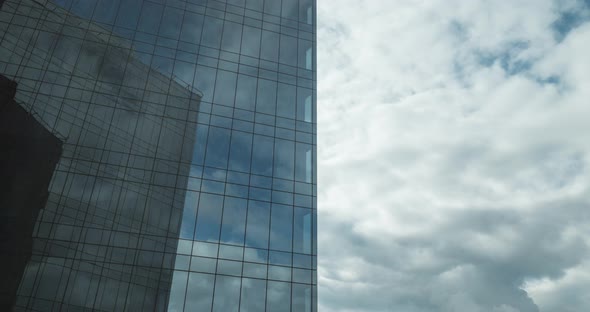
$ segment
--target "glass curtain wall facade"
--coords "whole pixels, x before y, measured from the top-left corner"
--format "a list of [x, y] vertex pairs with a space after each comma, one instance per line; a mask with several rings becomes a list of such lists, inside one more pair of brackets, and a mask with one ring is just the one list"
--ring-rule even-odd
[[315, 0], [19, 0], [5, 0], [0, 13], [0, 73], [19, 83], [15, 100], [63, 141], [63, 151], [50, 184], [48, 200], [35, 222], [31, 256], [24, 269], [14, 305], [16, 311], [253, 311], [317, 312], [316, 111]]

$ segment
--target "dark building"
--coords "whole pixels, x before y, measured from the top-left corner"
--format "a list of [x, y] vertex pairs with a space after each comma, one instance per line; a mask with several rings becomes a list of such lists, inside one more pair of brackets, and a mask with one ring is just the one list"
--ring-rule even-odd
[[15, 121], [2, 128], [1, 139], [20, 144], [3, 145], [2, 168], [13, 170], [2, 178], [3, 190], [19, 189], [2, 193], [2, 215], [11, 216], [1, 223], [3, 269], [11, 268], [11, 279], [2, 285], [0, 301], [18, 311], [317, 311], [316, 266], [317, 242], [316, 237], [315, 8], [314, 0], [95, 0], [5, 0], [0, 11], [0, 72], [16, 92], [10, 106], [2, 107], [2, 117]]

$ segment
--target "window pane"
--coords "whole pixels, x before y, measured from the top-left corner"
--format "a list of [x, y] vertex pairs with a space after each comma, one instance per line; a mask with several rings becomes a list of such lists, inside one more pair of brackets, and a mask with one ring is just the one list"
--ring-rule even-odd
[[230, 72], [222, 70], [218, 71], [215, 89], [214, 103], [216, 103], [228, 106], [233, 106], [236, 87], [236, 82], [237, 74]]
[[310, 70], [312, 69], [312, 58], [311, 60], [312, 54], [312, 42], [310, 41], [299, 39], [299, 43], [298, 50], [299, 50], [298, 57], [298, 67], [303, 68]]
[[282, 10], [281, 15], [283, 18], [287, 18], [297, 20], [298, 16], [298, 0], [282, 0]]
[[77, 15], [83, 18], [88, 19], [92, 16], [94, 8], [96, 4], [94, 1], [74, 1], [71, 7], [71, 11]]
[[312, 229], [312, 215], [310, 209], [294, 207], [293, 246], [293, 252], [307, 254], [311, 254], [311, 249], [312, 241], [311, 243]]
[[196, 227], [195, 239], [206, 241], [218, 241], [220, 228], [222, 209], [223, 197], [216, 195], [203, 193], [200, 197]]
[[[122, 0], [119, 8], [119, 12], [116, 23], [117, 26], [125, 27], [131, 29], [136, 29], [143, 1], [144, 0]], [[91, 0], [87, 2], [92, 2]]]
[[186, 191], [185, 201], [181, 223], [180, 238], [189, 239], [193, 239], [196, 221], [198, 203], [199, 193], [196, 192]]
[[264, 12], [270, 14], [276, 15], [280, 15], [281, 9], [281, 1], [279, 0], [276, 0], [272, 1], [265, 1], [264, 6]]
[[291, 283], [269, 281], [267, 291], [267, 312], [290, 312], [291, 300]]
[[166, 7], [164, 11], [162, 22], [160, 26], [159, 32], [160, 36], [162, 36], [174, 39], [178, 39], [181, 27], [181, 23], [183, 18], [183, 11], [170, 7]]
[[213, 99], [213, 93], [215, 85], [216, 75], [216, 69], [205, 66], [197, 66], [197, 69], [195, 79], [195, 87], [204, 94], [201, 101], [211, 103]]
[[175, 63], [174, 67], [174, 71], [173, 73], [176, 78], [179, 79], [181, 84], [184, 85], [190, 86], [193, 84], [193, 80], [195, 72], [195, 66], [196, 65], [185, 62], [176, 60]]
[[242, 280], [241, 293], [240, 312], [264, 312], [265, 308], [266, 286], [266, 282], [267, 281], [263, 280], [244, 278]]
[[229, 148], [230, 130], [216, 127], [210, 127], [208, 139], [207, 144], [207, 151], [205, 161], [205, 165], [219, 168], [227, 168], [227, 164]]
[[222, 40], [221, 49], [224, 50], [236, 53], [240, 53], [240, 45], [242, 34], [242, 25], [235, 23], [226, 21], [224, 24], [223, 35]]
[[[241, 279], [238, 277], [233, 277], [217, 275], [215, 283], [215, 295], [213, 308], [212, 312], [227, 312], [238, 311], [240, 296], [240, 285]], [[193, 310], [196, 311], [205, 311], [203, 310]]]
[[185, 311], [210, 311], [211, 309], [213, 293], [214, 275], [209, 274], [195, 273], [190, 273], [186, 296]]
[[224, 204], [223, 217], [222, 221], [221, 242], [235, 244], [243, 244], [244, 240], [246, 220], [247, 202], [245, 199], [240, 199], [226, 196]]
[[208, 126], [202, 125], [197, 125], [195, 145], [193, 149], [193, 153], [192, 162], [193, 165], [202, 165], [204, 162], [208, 132]]
[[312, 121], [312, 89], [303, 88], [299, 87], [297, 91], [297, 119], [302, 120], [308, 122]]
[[293, 224], [292, 220], [293, 216], [293, 207], [285, 205], [273, 204], [271, 212], [271, 225], [270, 248], [275, 250], [290, 251], [292, 250], [292, 230]]
[[295, 119], [296, 103], [296, 90], [295, 86], [290, 85], [281, 83], [279, 83], [277, 93], [277, 115], [286, 118]]
[[139, 23], [138, 30], [152, 34], [157, 34], [159, 28], [160, 22], [164, 9], [162, 5], [156, 4], [146, 1], [143, 6], [141, 13], [141, 17]]
[[244, 26], [241, 50], [241, 54], [253, 57], [259, 57], [260, 46], [261, 34], [261, 30], [257, 28], [246, 26]]
[[263, 248], [267, 249], [268, 247], [270, 206], [268, 203], [255, 201], [249, 201], [248, 208], [246, 235], [246, 246], [250, 247]]
[[257, 78], [249, 76], [240, 74], [238, 78], [235, 103], [235, 107], [250, 110], [254, 110], [256, 96], [257, 82]]
[[265, 59], [271, 61], [278, 62], [279, 42], [279, 35], [276, 33], [264, 30], [262, 32], [262, 38], [261, 59]]
[[231, 146], [230, 154], [229, 169], [239, 171], [246, 172], [250, 172], [250, 164], [252, 148], [252, 134], [246, 133], [239, 131], [232, 131]]
[[287, 64], [293, 66], [297, 66], [297, 38], [285, 35], [280, 35], [280, 63]]
[[311, 285], [293, 284], [293, 292], [292, 296], [293, 304], [292, 310], [300, 312], [311, 312]]
[[274, 169], [273, 173], [275, 177], [292, 180], [294, 173], [294, 163], [295, 149], [294, 142], [286, 140], [276, 139], [275, 142], [274, 165]]
[[265, 0], [246, 0], [246, 8], [247, 8], [258, 11], [262, 11], [263, 9], [263, 1]]
[[183, 311], [184, 302], [188, 273], [181, 271], [174, 271], [171, 288], [168, 309], [168, 311]]
[[[98, 1], [94, 10], [93, 20], [106, 24], [113, 25], [118, 11], [119, 3], [120, 5], [120, 0], [101, 0]], [[83, 1], [87, 3], [92, 4], [92, 1]]]
[[277, 89], [277, 82], [263, 79], [258, 79], [258, 92], [256, 106], [256, 111], [274, 115], [275, 113]]
[[273, 175], [272, 174], [273, 162], [273, 139], [269, 137], [258, 135], [254, 135], [254, 140], [253, 147], [252, 158], [251, 173], [269, 176]]
[[197, 44], [200, 42], [203, 21], [203, 17], [202, 15], [186, 12], [185, 13], [180, 36], [180, 40], [181, 40]]
[[204, 22], [204, 27], [202, 41], [203, 45], [219, 49], [221, 41], [223, 24], [221, 20], [212, 17], [206, 16]]
[[295, 175], [295, 179], [302, 182], [311, 183], [311, 173], [312, 168], [311, 149], [311, 145], [302, 143], [296, 143], [296, 156]]
[[299, 21], [303, 23], [312, 24], [312, 0], [299, 0]]

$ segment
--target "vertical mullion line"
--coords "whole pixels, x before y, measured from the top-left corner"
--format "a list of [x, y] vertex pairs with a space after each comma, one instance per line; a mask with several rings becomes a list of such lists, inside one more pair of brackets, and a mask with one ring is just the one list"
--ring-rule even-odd
[[[244, 15], [242, 19], [240, 35], [240, 44], [238, 54], [238, 64], [236, 72], [236, 81], [234, 87], [234, 102], [232, 112], [232, 125], [230, 130], [230, 136], [228, 152], [228, 156], [226, 176], [225, 188], [227, 188], [227, 177], [229, 173], [230, 169], [230, 162], [231, 148], [233, 131], [233, 124], [235, 120], [236, 101], [237, 95], [237, 87], [239, 76], [239, 62], [241, 54], [243, 38], [244, 26], [243, 18], [245, 17], [245, 8], [244, 11]], [[238, 312], [241, 308], [242, 293], [244, 266], [244, 258], [245, 248], [242, 248], [241, 268], [240, 277], [240, 286], [238, 296]], [[223, 223], [223, 212], [222, 215], [220, 229], [220, 236], [221, 232]], [[224, 194], [224, 203], [223, 208], [225, 208], [225, 198], [226, 194]], [[226, 7], [226, 15], [227, 13], [227, 5]], [[245, 241], [245, 234], [244, 236], [244, 243]], [[220, 243], [221, 241], [221, 235], [220, 237]]]
[[[189, 121], [191, 100], [193, 99], [193, 86], [196, 74], [193, 71], [193, 79], [190, 83], [188, 92], [189, 92], [187, 109], [187, 113], [185, 119], [186, 122], [183, 131], [180, 152], [180, 159], [179, 159], [175, 185], [172, 200], [172, 204], [168, 221], [168, 226], [165, 239], [164, 240], [164, 246], [163, 261], [165, 261], [166, 253], [166, 246], [170, 232], [169, 230], [172, 223], [172, 219], [176, 196], [178, 189], [177, 181], [178, 181], [180, 175], [180, 171], [182, 167], [182, 156], [186, 138], [186, 130], [189, 126]], [[176, 51], [174, 58], [172, 73], [174, 70], [176, 58], [176, 54], [178, 53], [178, 44], [180, 41], [180, 35], [182, 31], [183, 23], [186, 11], [186, 7], [183, 8], [183, 13], [177, 40]], [[158, 283], [158, 289], [163, 277], [164, 267], [163, 269], [163, 262]], [[171, 294], [171, 291], [168, 295], [168, 299], [164, 302], [164, 306], [168, 306]], [[171, 281], [173, 278], [175, 269], [173, 264], [171, 271]], [[182, 226], [182, 214], [180, 214], [181, 219], [178, 225], [180, 230]], [[156, 304], [154, 308], [154, 312], [156, 310], [158, 303], [158, 296], [156, 296]], [[186, 192], [188, 191], [186, 187], [184, 187], [185, 197], [186, 202]], [[190, 268], [190, 262], [193, 257], [189, 257], [189, 270]], [[187, 286], [188, 284], [189, 274], [187, 274]], [[188, 285], [185, 289], [185, 298]], [[178, 239], [180, 241], [180, 231]], [[163, 118], [166, 118], [165, 112]], [[162, 19], [160, 19], [160, 23], [162, 23]], [[175, 255], [174, 259], [174, 263], [176, 259]], [[184, 309], [184, 301], [183, 303], [183, 311]], [[196, 63], [195, 65], [195, 72], [196, 70]], [[189, 173], [190, 171], [190, 164], [189, 166]], [[154, 50], [155, 52], [155, 45]]]
[[[196, 205], [195, 218], [195, 224], [191, 240], [191, 254], [189, 260], [189, 266], [187, 274], [187, 281], [184, 289], [185, 293], [183, 299], [183, 311], [186, 309], [186, 297], [188, 293], [189, 282], [191, 273], [190, 269], [195, 246], [194, 245], [196, 238], [198, 213], [200, 209], [200, 199], [201, 199], [205, 165], [207, 147], [210, 127], [211, 111], [208, 115], [208, 121], [205, 125], [207, 128], [207, 135], [205, 139], [203, 162], [201, 166], [200, 178], [201, 182], [199, 186], [198, 198], [194, 204]], [[202, 45], [201, 43], [203, 36], [205, 26], [206, 12], [206, 4], [204, 9], [201, 27], [200, 42], [199, 40], [195, 64], [195, 73], [193, 79], [196, 83], [199, 72], [198, 68], [199, 64], [198, 59]], [[198, 146], [198, 137], [199, 119], [197, 116], [195, 134], [195, 146]], [[197, 113], [198, 117], [201, 112], [200, 110], [202, 97], [201, 97]], [[213, 305], [213, 294], [211, 297], [211, 308]], [[204, 92], [202, 89], [198, 91]], [[210, 104], [212, 107], [212, 101]], [[191, 167], [192, 165], [192, 159], [191, 161]], [[182, 225], [182, 219], [181, 221], [181, 227]], [[217, 77], [217, 72], [215, 74]], [[182, 32], [182, 25], [181, 30]]]
[[[260, 64], [262, 60], [263, 50], [262, 52], [263, 47], [262, 44], [264, 33], [264, 11], [265, 1], [274, 1], [272, 0], [262, 0], [261, 18], [262, 18], [260, 27], [261, 33], [260, 37], [259, 50], [258, 67], [256, 73], [256, 98], [255, 102], [254, 115], [253, 140], [254, 142], [254, 136], [256, 121], [256, 112], [257, 114], [256, 105], [258, 102], [258, 82], [260, 78]], [[269, 250], [270, 246], [270, 238], [267, 246], [266, 269], [266, 273], [265, 298], [264, 302], [265, 312], [267, 309], [268, 298], [269, 276], [269, 271], [270, 261], [269, 263], [270, 254]], [[280, 49], [280, 35], [279, 37], [279, 47], [277, 53], [277, 70], [278, 68], [278, 61]], [[254, 160], [252, 156], [254, 151], [254, 144], [252, 144], [251, 164], [253, 164]], [[269, 239], [270, 237], [270, 220], [271, 216], [269, 211]], [[249, 186], [250, 188], [252, 177], [252, 171], [250, 175]], [[274, 157], [274, 141], [273, 143], [273, 159]], [[271, 186], [271, 201], [272, 199], [272, 184]], [[272, 182], [272, 175], [271, 180]]]
[[[121, 189], [117, 198], [116, 202], [114, 203], [115, 205], [113, 215], [113, 220], [118, 214], [119, 206], [124, 188], [122, 182], [121, 184]], [[110, 246], [111, 242], [111, 238], [113, 237], [114, 226], [118, 223], [116, 222], [112, 222], [110, 229], [107, 234], [102, 233], [101, 237], [102, 239], [102, 235], [108, 235], [108, 241], [106, 247], [109, 248], [113, 248], [113, 246]], [[101, 268], [100, 273], [99, 286], [98, 286], [100, 290], [101, 281], [102, 282], [103, 280], [103, 273], [107, 264], [107, 263], [111, 263], [112, 259], [112, 258], [107, 260], [106, 256], [105, 254], [104, 264]], [[133, 141], [135, 137], [135, 131], [137, 128], [137, 123], [136, 123], [133, 136], [130, 145], [130, 150], [127, 156], [127, 162], [125, 166], [126, 171], [129, 166], [129, 159], [132, 152]], [[116, 107], [115, 107], [113, 112], [113, 116], [109, 125], [109, 133], [116, 111]], [[96, 306], [98, 298], [98, 292], [96, 297], [95, 295], [95, 299], [93, 303], [93, 309]], [[118, 291], [115, 297], [114, 305], [116, 306], [118, 297], [119, 296], [119, 292]], [[105, 45], [105, 55], [109, 46], [108, 41]], [[101, 160], [97, 166], [97, 168], [99, 168], [101, 163], [102, 163], [102, 158], [105, 155], [101, 155]], [[115, 19], [110, 26], [114, 28], [114, 23], [116, 23], [116, 17], [115, 15]], [[119, 7], [117, 8], [117, 12], [121, 11], [120, 10], [121, 3], [119, 3]], [[109, 40], [113, 33], [111, 29], [111, 31], [109, 34]], [[128, 59], [132, 58], [131, 57], [131, 51], [128, 55]], [[92, 102], [92, 97], [89, 104], [89, 109]], [[125, 65], [125, 73], [127, 70], [127, 65]], [[98, 67], [99, 73], [102, 68], [103, 67], [99, 67], [99, 69]], [[98, 75], [97, 77], [97, 82], [98, 80]], [[93, 91], [93, 96], [94, 94], [94, 89]], [[112, 251], [111, 253], [111, 258], [112, 256]], [[104, 59], [103, 57], [103, 61], [104, 63]], [[94, 11], [93, 14], [94, 16]], [[123, 281], [118, 281], [121, 282]]]
[[[205, 149], [204, 153], [203, 160], [201, 175], [201, 182], [199, 186], [199, 195], [196, 203], [195, 204], [197, 207], [195, 214], [195, 225], [192, 237], [191, 252], [189, 259], [189, 266], [187, 274], [187, 284], [185, 288], [185, 292], [183, 306], [183, 311], [187, 309], [186, 304], [186, 299], [188, 292], [189, 283], [191, 272], [191, 267], [194, 249], [194, 243], [196, 240], [197, 223], [199, 206], [202, 193], [202, 188], [205, 168], [206, 154], [207, 147], [210, 127], [211, 111], [209, 114], [207, 128], [207, 136], [205, 139]], [[198, 63], [198, 57], [200, 50], [201, 46], [201, 42], [199, 42], [199, 50], [197, 53], [197, 60], [195, 63], [195, 72], [194, 76], [193, 81], [197, 81]], [[204, 31], [205, 17], [206, 8], [203, 14], [203, 19], [201, 30], [201, 40]], [[196, 139], [199, 137], [195, 136], [195, 145], [197, 144]], [[197, 127], [196, 131], [198, 131], [198, 117], [197, 120]], [[213, 305], [213, 298], [211, 298], [211, 305]], [[212, 105], [212, 102], [209, 104]], [[213, 92], [214, 95], [214, 89]]]
[[[293, 311], [293, 281], [294, 253], [293, 246], [295, 242], [295, 165], [297, 161], [297, 115], [297, 83], [299, 76], [299, 31], [297, 31], [296, 41], [295, 58], [295, 76], [296, 74], [295, 83], [295, 139], [293, 143], [293, 153], [296, 155], [293, 155], [293, 183], [291, 205], [292, 214], [291, 221], [291, 311], [295, 312], [297, 311]], [[299, 1], [297, 1], [297, 15], [299, 18]]]
[[[146, 197], [146, 201], [143, 206], [144, 208], [140, 225], [137, 242], [135, 248], [127, 247], [127, 249], [134, 249], [133, 264], [131, 267], [132, 272], [130, 278], [133, 278], [133, 273], [137, 271], [139, 266], [137, 263], [139, 251], [139, 244], [145, 239], [141, 236], [148, 236], [142, 233], [141, 231], [144, 226], [144, 222], [147, 216], [147, 207], [151, 193], [153, 192], [153, 182], [147, 184]], [[164, 125], [162, 120], [161, 126], [159, 131], [153, 158], [154, 159], [151, 170], [151, 178], [152, 182], [154, 178], [155, 165], [157, 160], [156, 155], [160, 139], [161, 132]], [[143, 93], [142, 100], [142, 105], [146, 97], [147, 86], [149, 86], [149, 80], [152, 71], [156, 71], [150, 65], [148, 71], [148, 75], [146, 78], [146, 88]], [[132, 281], [130, 280], [127, 287], [126, 297], [123, 306], [124, 311], [127, 307], [127, 301], [130, 295], [129, 291], [131, 287]], [[136, 124], [134, 134], [132, 137], [131, 147], [136, 137], [136, 133], [139, 122]], [[166, 96], [169, 91], [172, 78], [170, 78], [171, 80], [168, 84]], [[132, 54], [129, 50], [128, 59], [132, 59]], [[129, 161], [131, 153], [131, 150], [127, 162], [127, 169], [129, 166]], [[122, 13], [119, 7], [117, 16]], [[164, 112], [167, 105], [167, 100], [164, 104]], [[139, 18], [141, 18], [141, 8], [140, 13], [137, 23], [139, 23]], [[154, 114], [154, 119], [156, 119], [158, 115]], [[158, 28], [161, 26], [161, 19]], [[137, 24], [136, 26], [136, 34], [137, 32]], [[154, 44], [154, 49], [157, 44]], [[133, 234], [131, 231], [130, 236]], [[160, 35], [156, 35], [157, 38]], [[150, 142], [146, 142], [146, 144]]]
[[[247, 191], [248, 189], [247, 197], [245, 201], [246, 205], [246, 211], [244, 223], [243, 248], [242, 267], [242, 279], [243, 277], [243, 267], [245, 263], [245, 250], [247, 247], [247, 240], [246, 240], [248, 225], [248, 217], [250, 197], [250, 187], [252, 179], [252, 169], [254, 150], [254, 135], [255, 121], [256, 109], [257, 95], [258, 77], [257, 73], [255, 86], [253, 91], [255, 95], [254, 100], [254, 108], [252, 112], [254, 118], [252, 124], [253, 126], [251, 131], [250, 152], [250, 163], [248, 166], [248, 182]], [[240, 72], [239, 68], [241, 63], [242, 52], [241, 48], [243, 43], [241, 41], [240, 48], [240, 55], [238, 69], [238, 74], [236, 80], [236, 99], [237, 97], [237, 83], [239, 78]], [[260, 64], [260, 58], [262, 42], [262, 28], [261, 33], [259, 45], [259, 49], [258, 64]], [[232, 127], [235, 120], [235, 114], [236, 108], [234, 102], [234, 117], [232, 120]], [[242, 24], [242, 34], [241, 38], [243, 41], [243, 34], [244, 24]], [[241, 288], [240, 290], [240, 309], [241, 307]], [[246, 12], [246, 6], [244, 9], [244, 19]], [[258, 74], [258, 68], [257, 71]], [[268, 266], [268, 260], [267, 263]]]
[[[117, 110], [115, 105], [113, 108], [113, 114], [111, 115], [111, 119], [106, 133], [105, 142], [105, 146], [102, 147], [102, 151], [100, 160], [98, 162], [97, 167], [97, 171], [99, 170], [100, 166], [104, 163], [103, 158], [105, 157], [107, 140], [109, 136], [115, 115]], [[106, 256], [102, 265], [98, 265], [99, 259], [94, 260], [94, 265], [100, 266], [100, 276], [93, 302], [93, 308], [96, 302], [98, 296], [98, 292], [100, 288], [100, 282], [102, 279], [102, 274], [105, 268], [106, 262]], [[97, 182], [101, 177], [97, 175], [94, 180], [93, 186], [90, 193], [89, 197], [90, 203], [95, 192], [101, 193], [101, 190], [96, 190]], [[98, 0], [93, 8], [90, 19], [88, 19], [88, 24], [84, 38], [87, 35], [91, 25], [93, 24], [92, 17], [96, 8], [98, 4]], [[97, 77], [93, 89], [93, 95], [95, 93], [99, 78], [99, 74], [102, 67], [99, 69], [99, 73], [97, 73]], [[88, 217], [88, 213], [84, 214], [84, 219], [82, 225], [84, 226]], [[83, 49], [82, 49], [85, 39], [83, 39], [78, 56], [82, 53]], [[78, 66], [77, 61], [72, 72], [72, 76], [74, 76], [75, 70]], [[83, 235], [81, 233], [78, 243], [78, 248], [80, 248], [80, 241]], [[79, 145], [80, 137], [79, 135], [76, 147], [80, 146]], [[117, 204], [120, 199], [121, 193], [120, 191], [117, 200]], [[111, 31], [109, 34], [109, 39], [114, 35]], [[92, 103], [92, 97], [89, 104], [89, 110]], [[88, 75], [88, 78], [91, 79], [91, 75]], [[90, 290], [90, 287], [87, 293], [87, 297]], [[95, 208], [99, 209], [98, 204]], [[107, 49], [105, 49], [105, 54], [107, 53]], [[88, 110], [85, 116], [85, 118], [88, 114]], [[101, 233], [101, 239], [103, 234], [105, 233]], [[121, 91], [119, 88], [119, 95]], [[110, 232], [109, 234], [109, 241], [110, 239]], [[103, 59], [103, 65], [104, 63], [104, 57]], [[128, 58], [130, 58], [129, 53]], [[106, 180], [106, 175], [104, 179]], [[126, 69], [126, 63], [125, 66]], [[70, 81], [71, 84], [71, 78]], [[60, 112], [61, 115], [61, 109]]]
[[[246, 200], [246, 213], [244, 231], [244, 241], [243, 245], [244, 247], [244, 251], [243, 253], [245, 257], [245, 249], [247, 245], [247, 240], [246, 240], [248, 225], [248, 217], [250, 197], [250, 187], [252, 180], [252, 165], [254, 162], [253, 156], [254, 154], [254, 134], [256, 110], [258, 79], [258, 71], [260, 66], [258, 65], [257, 71], [256, 80], [256, 84], [253, 91], [255, 95], [254, 100], [254, 108], [252, 114], [254, 117], [252, 124], [253, 126], [251, 132], [252, 136], [251, 143], [250, 156], [250, 160], [248, 178], [248, 192]], [[261, 35], [259, 45], [259, 51], [258, 64], [260, 63], [260, 58], [262, 43], [262, 27], [261, 30]], [[240, 64], [241, 62], [241, 49], [240, 51]], [[268, 256], [266, 263], [268, 266]], [[245, 9], [244, 11], [244, 18], [245, 16]], [[238, 73], [238, 77], [236, 80], [240, 77]], [[234, 113], [236, 109], [234, 106]], [[243, 37], [243, 31], [242, 34]], [[237, 95], [237, 89], [236, 92]]]
[[[225, 13], [222, 21], [221, 34], [220, 32], [221, 37], [220, 44], [219, 44], [216, 73], [212, 97], [211, 112], [209, 119], [209, 124], [211, 124], [211, 115], [213, 115], [213, 109], [214, 105], [219, 105], [215, 103], [215, 92], [217, 88], [217, 79], [219, 72], [219, 62], [221, 53], [221, 49], [223, 45], [223, 36], [225, 25]], [[217, 239], [217, 246], [218, 244], [215, 269], [213, 290], [212, 295], [212, 299], [211, 312], [214, 309], [216, 284], [217, 280], [218, 273], [217, 273], [219, 258], [219, 250], [221, 245], [220, 234]], [[219, 227], [220, 227], [219, 234], [221, 233], [221, 229], [223, 214], [223, 209], [225, 202], [225, 193], [222, 197], [221, 215]], [[224, 193], [227, 179], [227, 166], [226, 164], [225, 175], [226, 175], [224, 183]], [[230, 140], [228, 148], [228, 158], [229, 156], [229, 149], [231, 146], [231, 129], [229, 129], [230, 133]], [[205, 152], [203, 164], [205, 169], [206, 163], [207, 155]], [[224, 14], [226, 11], [226, 4], [224, 4]], [[210, 134], [210, 131], [208, 131], [208, 138]], [[236, 84], [237, 82], [237, 74], [236, 76]], [[211, 130], [210, 126], [208, 130]], [[201, 183], [201, 189], [203, 184]], [[205, 17], [203, 20], [205, 21]], [[234, 97], [235, 100], [235, 94]], [[208, 140], [207, 143], [208, 146]], [[196, 231], [196, 225], [195, 228]]]

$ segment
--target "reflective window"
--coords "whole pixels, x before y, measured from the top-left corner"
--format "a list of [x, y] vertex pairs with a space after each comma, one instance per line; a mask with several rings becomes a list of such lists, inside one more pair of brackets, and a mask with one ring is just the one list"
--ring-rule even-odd
[[264, 12], [270, 14], [276, 15], [280, 15], [281, 9], [281, 1], [265, 1], [264, 4]]
[[[114, 24], [120, 2], [120, 0], [98, 0], [95, 5], [93, 16], [93, 20], [110, 25]], [[88, 1], [83, 1], [83, 3], [92, 5], [92, 2]]]
[[286, 118], [295, 119], [296, 103], [297, 97], [296, 90], [295, 86], [290, 85], [279, 82], [277, 92], [277, 115]]
[[225, 21], [223, 29], [223, 35], [221, 45], [221, 49], [224, 50], [236, 53], [240, 53], [240, 47], [242, 36], [242, 25], [235, 23]]
[[257, 279], [243, 278], [241, 288], [241, 293], [240, 312], [252, 312], [263, 311], [265, 310], [266, 288], [266, 281]]
[[239, 108], [250, 110], [254, 110], [256, 100], [257, 80], [255, 77], [244, 75], [239, 74], [238, 77], [236, 93], [235, 106]]
[[312, 156], [311, 145], [302, 143], [296, 143], [296, 153], [295, 176], [296, 180], [308, 183], [311, 183], [312, 167]]
[[181, 271], [175, 271], [173, 276], [172, 283], [171, 294], [168, 307], [169, 311], [183, 311], [185, 298], [184, 294], [186, 290], [187, 285], [188, 273]]
[[186, 295], [185, 310], [194, 311], [209, 311], [211, 310], [213, 295], [213, 291], [214, 279], [215, 281], [214, 275], [197, 273], [190, 273]]
[[283, 18], [294, 19], [292, 20], [297, 20], [298, 16], [298, 0], [282, 0], [282, 8], [281, 15]]
[[218, 195], [207, 194], [203, 193], [200, 197], [197, 218], [195, 239], [206, 241], [217, 241], [219, 238], [221, 221], [223, 197]]
[[212, 311], [217, 312], [230, 312], [239, 310], [240, 290], [241, 279], [237, 277], [233, 277], [217, 275], [215, 283], [215, 293], [213, 309]]
[[262, 11], [263, 9], [263, 4], [264, 0], [246, 0], [246, 7], [253, 10], [258, 11]]
[[295, 146], [293, 141], [286, 140], [276, 139], [274, 149], [274, 168], [273, 175], [280, 178], [293, 180], [294, 170]]
[[277, 83], [273, 81], [264, 79], [258, 79], [257, 97], [256, 106], [256, 111], [268, 114], [275, 114], [276, 104], [277, 87]]
[[196, 221], [196, 217], [198, 204], [198, 193], [188, 191], [186, 195], [182, 218], [181, 225], [180, 234], [180, 238], [188, 239], [192, 239], [194, 234]]
[[216, 83], [215, 87], [215, 91], [214, 102], [220, 104], [228, 106], [233, 106], [236, 87], [236, 83], [237, 75], [234, 73], [226, 71], [218, 71]]
[[270, 207], [268, 203], [250, 200], [248, 204], [246, 235], [246, 246], [258, 248], [268, 248], [269, 231]]
[[298, 49], [297, 46], [297, 38], [286, 35], [280, 35], [280, 62], [286, 64], [293, 66], [297, 66], [297, 59], [298, 61], [297, 54]]
[[164, 11], [162, 21], [159, 30], [159, 35], [165, 37], [173, 39], [178, 39], [180, 33], [183, 16], [183, 11], [170, 7], [166, 7]]
[[223, 217], [221, 233], [221, 241], [225, 243], [238, 244], [244, 244], [246, 214], [247, 212], [247, 201], [244, 199], [226, 197], [224, 204]]
[[292, 294], [293, 306], [293, 311], [310, 312], [312, 311], [311, 306], [312, 302], [311, 301], [311, 286], [307, 285], [297, 284], [293, 284]]
[[207, 147], [207, 151], [205, 159], [205, 164], [209, 166], [220, 168], [226, 168], [228, 159], [230, 136], [231, 131], [226, 129], [215, 127], [210, 127], [209, 129]]
[[247, 133], [239, 131], [232, 131], [231, 144], [230, 156], [229, 163], [229, 169], [239, 171], [246, 172], [250, 171], [250, 166], [252, 151], [252, 141], [253, 137], [252, 134]]
[[205, 16], [203, 29], [202, 36], [202, 44], [209, 47], [215, 48], [219, 48], [221, 43], [223, 25], [223, 21], [209, 16]]
[[259, 57], [260, 49], [261, 29], [248, 26], [244, 26], [243, 31], [241, 50], [241, 54], [253, 57]]
[[267, 311], [272, 312], [291, 312], [290, 304], [291, 306], [291, 284], [284, 282], [269, 281], [267, 288], [267, 299], [266, 301]]
[[311, 209], [308, 209], [295, 207], [294, 210], [293, 235], [293, 252], [301, 253], [306, 254], [311, 254], [311, 249], [312, 243], [311, 239], [312, 235], [312, 218]]
[[251, 169], [252, 173], [257, 174], [270, 176], [271, 174], [272, 176], [273, 160], [274, 140], [269, 137], [258, 135], [254, 135], [253, 140], [252, 162]]
[[292, 251], [293, 215], [293, 209], [291, 206], [283, 205], [273, 204], [271, 214], [271, 225], [270, 248], [275, 250]]
[[261, 59], [277, 62], [279, 53], [279, 34], [264, 30], [262, 31], [261, 52], [261, 56], [260, 54]]
[[199, 14], [189, 13], [191, 12], [185, 12], [184, 17], [182, 21], [181, 33], [180, 34], [180, 39], [187, 42], [194, 43], [198, 44], [200, 42], [203, 20], [203, 16]]
[[157, 4], [147, 1], [145, 1], [141, 11], [141, 15], [139, 21], [138, 30], [141, 31], [152, 34], [157, 34], [164, 9], [162, 5]]

